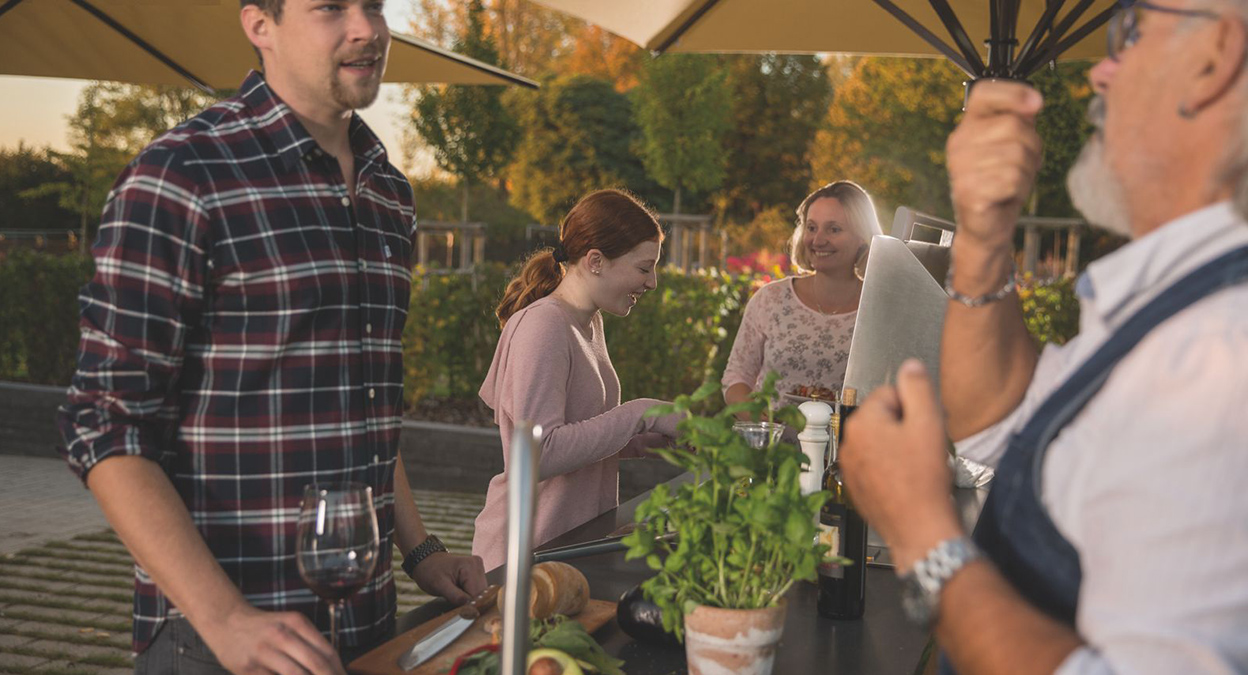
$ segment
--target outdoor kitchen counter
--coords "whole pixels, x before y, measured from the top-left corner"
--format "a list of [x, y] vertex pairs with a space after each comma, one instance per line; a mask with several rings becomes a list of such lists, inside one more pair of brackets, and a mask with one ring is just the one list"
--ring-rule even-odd
[[[892, 570], [873, 567], [867, 569], [867, 603], [864, 618], [854, 621], [833, 621], [816, 614], [817, 584], [800, 582], [787, 593], [788, 607], [784, 632], [773, 671], [777, 675], [820, 673], [855, 675], [908, 675], [916, 670], [929, 633], [907, 622], [900, 605], [900, 584]], [[608, 652], [626, 661], [624, 669], [629, 675], [677, 675], [686, 672], [684, 651], [634, 641], [612, 621], [594, 634]], [[653, 574], [642, 560], [625, 561], [623, 552], [586, 557], [568, 561], [587, 576], [593, 598], [612, 601]], [[545, 549], [599, 539], [632, 522], [633, 510], [649, 493], [639, 496], [540, 547]], [[451, 605], [440, 599], [399, 617], [397, 631], [404, 632], [445, 612]], [[967, 524], [975, 521], [987, 490], [956, 490], [957, 501]], [[502, 566], [487, 574], [492, 583], [503, 583]], [[687, 480], [687, 475], [673, 479], [672, 484]]]

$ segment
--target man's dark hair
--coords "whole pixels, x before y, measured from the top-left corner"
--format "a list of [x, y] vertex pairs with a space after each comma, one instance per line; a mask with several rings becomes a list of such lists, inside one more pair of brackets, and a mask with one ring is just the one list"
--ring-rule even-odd
[[272, 16], [276, 22], [280, 22], [281, 18], [281, 14], [284, 6], [284, 0], [240, 0], [240, 8], [250, 5], [255, 5], [264, 12]]

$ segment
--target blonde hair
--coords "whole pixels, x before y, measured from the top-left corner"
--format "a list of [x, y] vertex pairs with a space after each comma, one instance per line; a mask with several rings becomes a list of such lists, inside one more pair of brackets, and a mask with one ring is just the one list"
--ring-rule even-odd
[[527, 259], [520, 273], [510, 281], [495, 312], [501, 327], [514, 314], [535, 301], [550, 294], [556, 289], [566, 273], [566, 265], [574, 264], [590, 251], [597, 249], [609, 260], [617, 259], [645, 241], [663, 241], [662, 229], [654, 213], [632, 194], [621, 190], [608, 189], [593, 192], [585, 196], [569, 211], [560, 224], [560, 245], [563, 249], [563, 261], [556, 260], [554, 249], [547, 248], [536, 252]]
[[809, 252], [803, 241], [803, 231], [809, 211], [815, 201], [826, 198], [836, 199], [842, 206], [848, 217], [847, 228], [869, 247], [873, 236], [883, 233], [870, 195], [862, 187], [852, 181], [842, 180], [825, 185], [810, 193], [796, 209], [797, 218], [794, 231], [789, 241], [790, 257], [801, 272], [807, 273], [813, 270]]

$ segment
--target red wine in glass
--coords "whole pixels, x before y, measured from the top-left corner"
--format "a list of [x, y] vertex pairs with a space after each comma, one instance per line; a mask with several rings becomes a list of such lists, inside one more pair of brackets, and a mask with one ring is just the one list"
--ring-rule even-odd
[[344, 600], [362, 588], [372, 577], [378, 558], [379, 537], [371, 487], [360, 483], [306, 486], [298, 522], [297, 563], [300, 574], [311, 590], [329, 603], [331, 641], [335, 650], [339, 649], [338, 620]]

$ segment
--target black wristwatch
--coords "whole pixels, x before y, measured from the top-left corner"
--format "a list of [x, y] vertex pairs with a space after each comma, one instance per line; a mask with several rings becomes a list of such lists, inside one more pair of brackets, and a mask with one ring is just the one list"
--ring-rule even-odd
[[902, 583], [902, 603], [907, 619], [921, 626], [930, 627], [938, 617], [940, 595], [946, 582], [965, 566], [983, 555], [970, 539], [964, 536], [943, 541], [929, 551], [923, 559], [917, 562], [911, 571], [899, 577]]
[[439, 552], [447, 552], [448, 550], [436, 535], [430, 533], [427, 538], [419, 545], [410, 550], [405, 557], [402, 564], [402, 568], [409, 578], [413, 576], [415, 569], [419, 563], [432, 554]]

